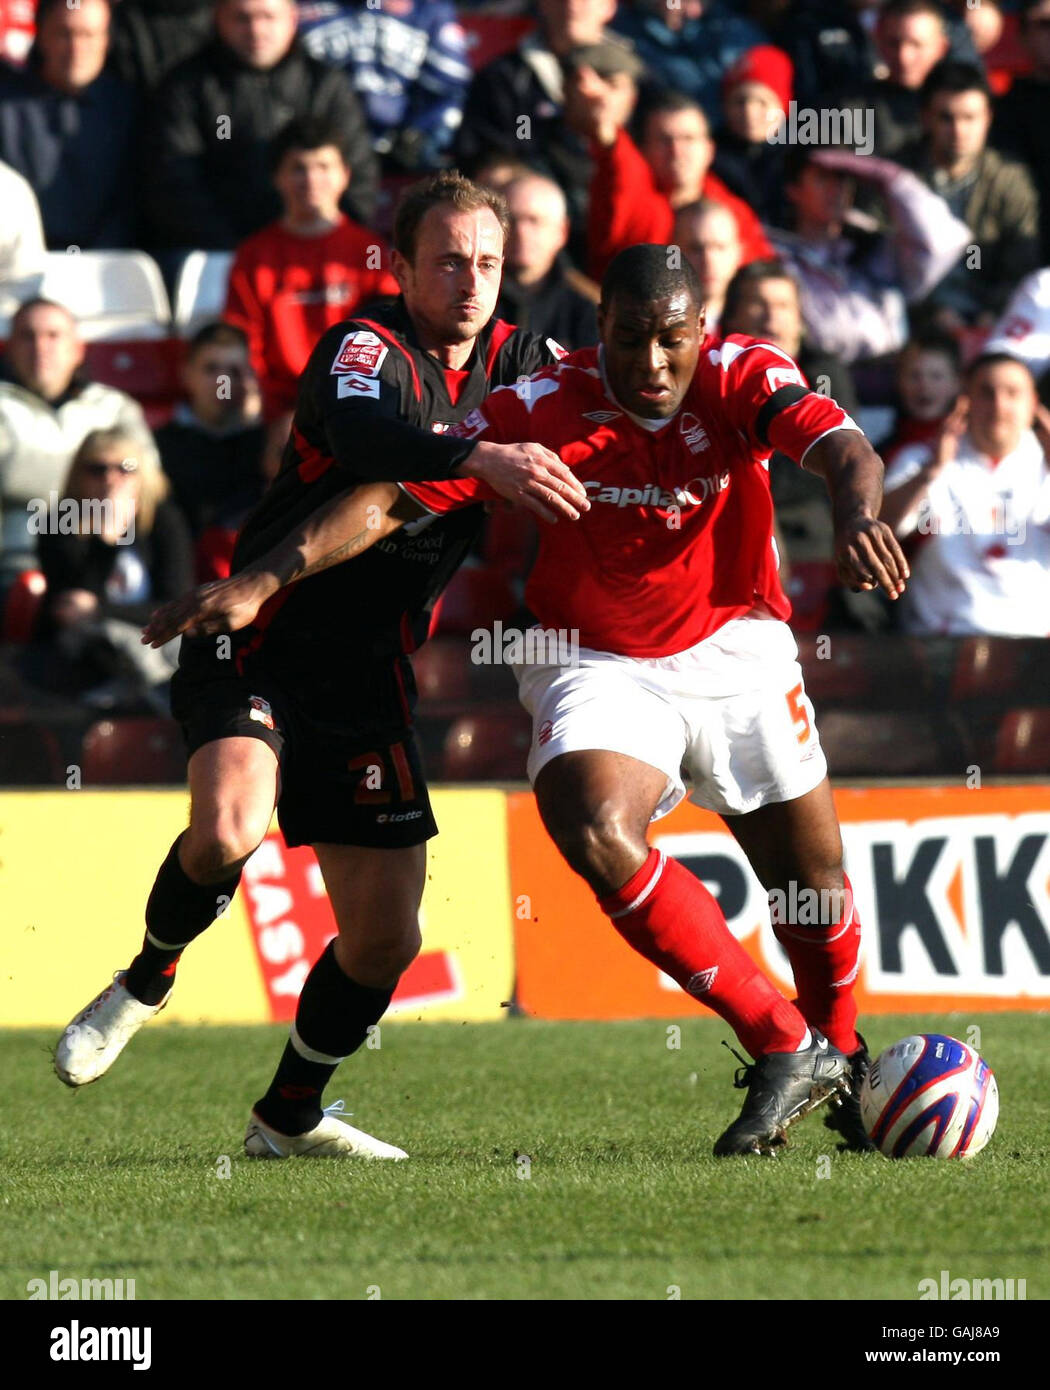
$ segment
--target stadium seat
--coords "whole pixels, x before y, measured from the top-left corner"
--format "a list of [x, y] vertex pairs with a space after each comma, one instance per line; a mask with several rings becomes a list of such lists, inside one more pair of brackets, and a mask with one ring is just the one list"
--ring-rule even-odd
[[430, 637], [442, 634], [457, 634], [469, 637], [474, 630], [480, 628], [491, 628], [495, 621], [509, 619], [517, 611], [518, 604], [512, 588], [506, 577], [498, 571], [486, 566], [465, 566], [459, 569], [435, 605], [430, 626]]
[[104, 719], [93, 724], [84, 735], [81, 752], [82, 783], [84, 787], [103, 785], [181, 784], [185, 781], [186, 763], [183, 741], [178, 725], [171, 719], [130, 717], [119, 719]]
[[1001, 722], [996, 740], [994, 771], [998, 773], [1043, 774], [1050, 773], [1050, 708], [1023, 708], [1010, 711]]
[[48, 727], [24, 721], [20, 717], [9, 718], [5, 716], [0, 721], [0, 787], [58, 785], [65, 777], [65, 765], [57, 735]]
[[40, 570], [28, 569], [16, 576], [5, 597], [0, 638], [3, 642], [24, 645], [33, 637], [40, 609], [46, 594], [47, 585], [44, 574]]
[[171, 309], [159, 267], [147, 254], [137, 251], [86, 251], [78, 253], [51, 252], [46, 255], [41, 293], [66, 307], [77, 319], [82, 338], [87, 342], [106, 340], [146, 341], [167, 338], [170, 331]]
[[189, 253], [179, 269], [174, 290], [174, 329], [179, 338], [188, 339], [205, 323], [221, 317], [225, 305], [229, 275], [233, 260], [233, 252], [205, 251], [199, 250]]
[[435, 708], [467, 700], [470, 695], [470, 643], [464, 637], [447, 635], [431, 639], [411, 657], [420, 702], [435, 713]]
[[466, 33], [468, 59], [475, 72], [495, 59], [514, 49], [535, 26], [535, 20], [528, 16], [478, 13], [466, 12], [461, 10], [456, 17]]
[[950, 700], [959, 701], [996, 697], [1002, 698], [1015, 686], [1022, 661], [1024, 644], [1013, 639], [982, 636], [971, 636], [960, 639], [957, 644], [950, 688]]
[[821, 561], [800, 561], [792, 564], [790, 577], [785, 588], [792, 605], [792, 615], [790, 622], [793, 629], [800, 632], [819, 631], [826, 621], [831, 593], [837, 582], [837, 571], [834, 563]]
[[831, 709], [820, 715], [819, 732], [832, 777], [843, 776], [879, 777], [960, 775], [966, 764], [961, 740], [950, 721], [943, 716], [913, 710], [896, 711]]
[[523, 709], [508, 708], [483, 711], [459, 718], [448, 730], [444, 745], [441, 770], [445, 780], [476, 781], [525, 780], [526, 764], [532, 734], [531, 718]]
[[179, 393], [177, 366], [178, 345], [168, 338], [152, 340], [95, 340], [86, 344], [85, 367], [90, 379], [126, 392], [135, 398], [146, 412], [170, 410]]

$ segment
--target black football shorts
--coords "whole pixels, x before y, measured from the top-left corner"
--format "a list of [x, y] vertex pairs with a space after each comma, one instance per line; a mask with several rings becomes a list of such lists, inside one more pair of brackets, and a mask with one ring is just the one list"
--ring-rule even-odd
[[[376, 669], [356, 670], [353, 683], [319, 703], [316, 692], [296, 688], [296, 681], [277, 678], [256, 662], [242, 675], [225, 662], [203, 670], [191, 664], [180, 665], [172, 680], [172, 712], [183, 728], [189, 756], [213, 740], [241, 736], [258, 738], [273, 750], [282, 768], [277, 818], [288, 847], [325, 842], [380, 848], [399, 848], [419, 844], [438, 834], [419, 753], [406, 713], [406, 701], [397, 683], [404, 680], [388, 660]], [[355, 708], [355, 689], [363, 693]]]

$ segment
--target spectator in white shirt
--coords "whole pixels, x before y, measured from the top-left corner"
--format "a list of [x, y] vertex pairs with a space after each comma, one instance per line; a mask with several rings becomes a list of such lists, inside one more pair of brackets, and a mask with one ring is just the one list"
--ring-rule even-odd
[[14, 313], [19, 303], [38, 288], [43, 266], [45, 247], [40, 211], [36, 196], [27, 180], [8, 164], [0, 162], [0, 206], [5, 210], [0, 225], [0, 317], [7, 318]]
[[898, 454], [887, 475], [881, 517], [900, 539], [912, 538], [911, 575], [900, 618], [906, 631], [921, 634], [977, 634], [1028, 637], [1050, 637], [1050, 472], [1046, 453], [1050, 440], [1050, 414], [1039, 404], [1032, 374], [1024, 363], [1004, 353], [985, 353], [970, 366], [965, 376], [965, 391], [933, 444], [908, 446]]
[[1050, 268], [1042, 268], [1024, 278], [1017, 287], [984, 346], [984, 351], [1006, 353], [1025, 362], [1037, 380], [1050, 368]]

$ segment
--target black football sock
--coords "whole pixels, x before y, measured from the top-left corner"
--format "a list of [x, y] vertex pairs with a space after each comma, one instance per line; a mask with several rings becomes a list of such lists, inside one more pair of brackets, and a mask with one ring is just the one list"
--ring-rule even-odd
[[364, 1043], [370, 1026], [378, 1022], [388, 1007], [394, 988], [374, 989], [359, 984], [345, 974], [334, 957], [334, 942], [330, 942], [314, 965], [302, 988], [290, 1037], [268, 1091], [254, 1107], [260, 1118], [278, 1132], [288, 1135], [301, 1134], [317, 1126], [323, 1115], [321, 1095], [337, 1066]]
[[189, 878], [179, 863], [178, 850], [181, 834], [173, 844], [158, 873], [146, 907], [146, 932], [141, 950], [126, 973], [124, 985], [143, 1004], [158, 1005], [172, 987], [177, 963], [183, 950], [213, 922], [228, 906], [240, 881], [240, 872], [221, 883], [200, 886]]

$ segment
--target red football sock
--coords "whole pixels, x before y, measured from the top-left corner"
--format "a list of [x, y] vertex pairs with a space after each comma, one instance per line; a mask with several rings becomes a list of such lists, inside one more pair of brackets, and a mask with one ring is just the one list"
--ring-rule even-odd
[[858, 969], [861, 926], [853, 901], [852, 886], [844, 874], [845, 902], [838, 921], [831, 925], [812, 925], [778, 922], [775, 911], [771, 913], [774, 933], [788, 955], [796, 984], [798, 1006], [806, 1021], [824, 1033], [833, 1045], [849, 1055], [859, 1046], [855, 1026], [858, 1012], [853, 990]]
[[674, 979], [686, 992], [718, 1013], [732, 1027], [743, 1047], [755, 1057], [770, 1051], [794, 1051], [807, 1035], [806, 1022], [796, 1008], [778, 992], [732, 935], [716, 899], [695, 876], [674, 859], [653, 848], [640, 870], [617, 891], [600, 899], [598, 903], [630, 946]]

